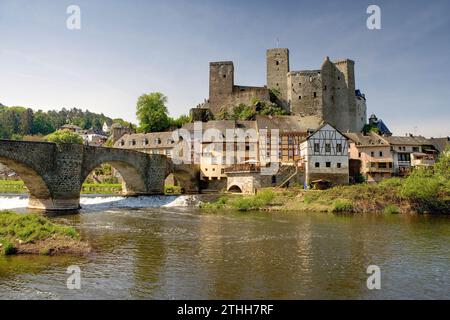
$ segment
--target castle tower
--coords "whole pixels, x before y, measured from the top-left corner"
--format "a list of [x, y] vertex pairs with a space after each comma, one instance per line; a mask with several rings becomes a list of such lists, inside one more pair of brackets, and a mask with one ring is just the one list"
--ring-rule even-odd
[[280, 97], [283, 102], [287, 101], [287, 94], [288, 90], [287, 83], [287, 74], [290, 70], [289, 61], [289, 50], [286, 48], [277, 48], [273, 49], [267, 49], [267, 89], [276, 89], [281, 93]]
[[210, 65], [209, 93], [209, 102], [211, 110], [214, 114], [218, 113], [223, 103], [224, 97], [229, 96], [233, 93], [234, 81], [234, 67], [233, 62], [229, 61], [224, 61], [220, 62], [211, 62]]
[[354, 61], [347, 59], [336, 61], [332, 62], [336, 67], [338, 69], [336, 81], [336, 88], [337, 86], [336, 94], [338, 97], [336, 108], [341, 112], [337, 126], [339, 127], [346, 128], [352, 132], [358, 131], [356, 127], [357, 123], [356, 122], [357, 117], [356, 112], [355, 80], [354, 65]]

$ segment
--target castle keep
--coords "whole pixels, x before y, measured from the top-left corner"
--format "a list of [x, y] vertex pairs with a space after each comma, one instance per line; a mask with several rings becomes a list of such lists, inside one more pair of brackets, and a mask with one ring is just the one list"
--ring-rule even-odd
[[292, 115], [300, 116], [310, 123], [314, 122], [319, 126], [324, 120], [342, 131], [348, 131], [357, 132], [361, 130], [366, 122], [366, 103], [365, 96], [355, 89], [355, 80], [354, 61], [347, 59], [332, 61], [327, 57], [319, 70], [290, 71], [289, 50], [285, 48], [267, 49], [267, 85], [263, 87], [257, 87], [239, 86], [234, 84], [234, 67], [231, 61], [210, 63], [209, 99], [208, 106], [212, 113], [216, 115], [225, 110], [229, 111], [234, 107], [242, 103], [250, 106], [255, 99], [276, 102]]

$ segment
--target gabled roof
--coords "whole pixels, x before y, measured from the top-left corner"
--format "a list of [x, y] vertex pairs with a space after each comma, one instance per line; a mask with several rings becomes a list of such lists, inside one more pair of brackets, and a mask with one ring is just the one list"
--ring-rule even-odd
[[339, 130], [337, 129], [332, 125], [325, 121], [318, 127], [318, 128], [306, 137], [306, 141], [307, 140], [314, 135], [323, 128], [327, 125], [328, 125], [338, 132], [340, 134], [345, 138], [348, 139], [345, 134], [344, 134]]

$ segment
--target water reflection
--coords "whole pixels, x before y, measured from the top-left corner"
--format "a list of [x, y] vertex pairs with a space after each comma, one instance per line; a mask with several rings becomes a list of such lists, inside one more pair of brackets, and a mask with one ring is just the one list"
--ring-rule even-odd
[[[177, 209], [173, 208], [111, 209], [104, 211], [85, 211], [79, 215], [53, 218], [59, 222], [76, 226], [84, 238], [92, 244], [94, 252], [86, 258], [62, 257], [17, 257], [0, 259], [0, 298], [68, 298], [85, 299], [108, 298], [164, 299], [266, 299], [302, 299], [306, 298], [345, 299], [448, 298], [450, 293], [449, 269], [450, 255], [448, 244], [450, 232], [450, 219], [436, 217], [371, 215], [341, 216], [313, 213], [243, 213], [204, 214], [193, 208]], [[65, 289], [65, 268], [71, 264], [78, 264], [82, 269], [82, 290], [75, 292]], [[380, 266], [382, 273], [382, 291], [369, 291], [366, 286], [366, 268], [372, 264]]]

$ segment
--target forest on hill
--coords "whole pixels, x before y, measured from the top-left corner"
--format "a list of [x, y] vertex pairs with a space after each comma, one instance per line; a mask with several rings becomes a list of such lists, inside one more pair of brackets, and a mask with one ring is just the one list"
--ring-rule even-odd
[[71, 124], [76, 125], [84, 129], [90, 129], [101, 130], [105, 122], [110, 126], [114, 121], [126, 125], [130, 124], [121, 119], [113, 119], [102, 114], [93, 113], [87, 110], [84, 111], [76, 108], [68, 109], [64, 108], [59, 111], [54, 110], [48, 111], [39, 110], [35, 111], [30, 108], [22, 107], [7, 107], [0, 104], [0, 139], [21, 139], [26, 136], [47, 135], [54, 132], [65, 124]]

